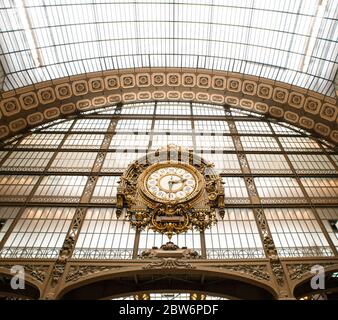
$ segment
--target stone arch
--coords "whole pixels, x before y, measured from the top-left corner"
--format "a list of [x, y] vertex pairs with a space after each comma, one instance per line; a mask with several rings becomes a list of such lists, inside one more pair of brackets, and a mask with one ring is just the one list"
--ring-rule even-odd
[[336, 144], [338, 140], [337, 120], [338, 110], [336, 99], [284, 83], [237, 73], [221, 72], [203, 69], [171, 68], [140, 68], [90, 73], [48, 81], [2, 93], [0, 100], [0, 139], [6, 139], [18, 134], [24, 133], [37, 126], [61, 118], [66, 118], [90, 110], [118, 103], [130, 103], [156, 101], [176, 101], [206, 103], [218, 105], [228, 105], [259, 114], [263, 114], [270, 118], [289, 123]]
[[270, 278], [266, 280], [258, 279], [251, 275], [240, 272], [234, 272], [230, 270], [213, 269], [212, 267], [197, 267], [190, 268], [188, 273], [186, 268], [161, 269], [151, 270], [141, 267], [119, 270], [112, 269], [104, 271], [81, 277], [67, 283], [67, 279], [58, 294], [58, 299], [105, 299], [108, 297], [119, 296], [141, 292], [160, 291], [203, 292], [215, 295], [225, 296], [237, 299], [272, 299], [277, 298], [277, 293]]

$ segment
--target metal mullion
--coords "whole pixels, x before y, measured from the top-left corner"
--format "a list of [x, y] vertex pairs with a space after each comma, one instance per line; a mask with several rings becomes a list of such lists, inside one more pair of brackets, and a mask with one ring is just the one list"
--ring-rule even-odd
[[[89, 222], [86, 228], [84, 229], [83, 225], [86, 219], [86, 215], [84, 215], [83, 220], [81, 226], [81, 231], [85, 233], [86, 234], [88, 234], [89, 224]], [[83, 251], [83, 246], [84, 240], [82, 243], [80, 248], [76, 248], [77, 243], [78, 239], [78, 237], [76, 243], [74, 243], [74, 245], [73, 252], [76, 250], [76, 249], [80, 249], [80, 254], [83, 255], [82, 249]], [[86, 207], [85, 210], [90, 209]], [[72, 252], [72, 254], [73, 257], [73, 253]], [[67, 232], [66, 235], [67, 237]], [[79, 235], [80, 237], [80, 232]], [[86, 213], [87, 215], [87, 212]], [[68, 233], [68, 230], [67, 231]]]
[[[130, 241], [134, 240], [133, 242], [135, 245], [136, 231], [134, 235], [130, 232], [131, 228], [130, 224], [126, 225], [128, 226], [124, 225], [123, 227], [123, 231], [125, 227], [127, 230], [125, 233], [124, 230], [122, 234], [126, 234], [127, 235], [126, 240], [126, 244], [124, 249], [127, 251], [128, 249], [129, 241], [132, 242]], [[133, 259], [133, 256], [132, 257]]]
[[[52, 41], [54, 45], [54, 49], [53, 51], [55, 55], [56, 59], [56, 61], [60, 61], [61, 60], [59, 56], [59, 54], [55, 47], [55, 39], [54, 35], [50, 21], [49, 14], [48, 16], [48, 11], [46, 6], [43, 7], [44, 11], [47, 22], [47, 27], [44, 28], [49, 30], [48, 31], [48, 32]], [[60, 33], [56, 32], [56, 36], [59, 37], [59, 36], [63, 37], [63, 33]], [[67, 74], [68, 77], [69, 75], [69, 74], [66, 67], [62, 71], [66, 70]], [[57, 77], [61, 77], [62, 76], [59, 72]], [[46, 31], [47, 33], [47, 30]]]
[[154, 131], [155, 122], [157, 119], [157, 114], [156, 116], [157, 108], [157, 102], [155, 102], [154, 105], [154, 109], [153, 114], [151, 118], [152, 121], [151, 126], [149, 137], [148, 147], [147, 147], [146, 151], [147, 153], [150, 149], [151, 151], [152, 143], [153, 143]]
[[[83, 59], [71, 60], [49, 64], [48, 66], [55, 66], [66, 63], [69, 64], [76, 62], [88, 62], [95, 59], [103, 59], [109, 56], [99, 56], [99, 57]], [[29, 67], [15, 72], [8, 73], [8, 75], [14, 75], [12, 74], [22, 73], [26, 72], [29, 76], [28, 71], [36, 70], [36, 67]], [[139, 55], [135, 54], [136, 55], [125, 55], [127, 54], [122, 55], [122, 54], [113, 56], [117, 58], [137, 56], [143, 56], [143, 54]], [[327, 81], [330, 80], [319, 75], [314, 75], [319, 80]], [[130, 38], [126, 39], [105, 39], [105, 41], [113, 40], [117, 41], [121, 40], [133, 40], [136, 38]], [[75, 42], [60, 46], [66, 46], [80, 44], [84, 42]], [[253, 45], [253, 47], [269, 49], [271, 47]], [[240, 42], [228, 41], [227, 43], [234, 44], [245, 44]], [[18, 53], [22, 53], [24, 51], [19, 51], [15, 52], [11, 52], [5, 55]], [[224, 59], [224, 57], [215, 55], [213, 58]], [[26, 79], [25, 84], [33, 84], [32, 80], [28, 81]], [[260, 64], [256, 61], [250, 60], [249, 62], [256, 64]], [[185, 38], [179, 38], [179, 40], [189, 40], [191, 39]], [[218, 41], [220, 40], [212, 42], [221, 43], [225, 43], [224, 41]], [[325, 58], [318, 57], [317, 60], [325, 60]], [[297, 69], [290, 69], [288, 70], [297, 72]], [[297, 52], [291, 52], [296, 55], [301, 55]], [[244, 61], [237, 59], [231, 59], [234, 61]], [[45, 46], [40, 48], [44, 49], [51, 46]], [[279, 50], [285, 52], [290, 52], [288, 50]], [[83, 43], [89, 43], [94, 41], [87, 41]], [[182, 56], [190, 56], [187, 54], [182, 54]], [[153, 38], [159, 40], [164, 38]], [[164, 54], [160, 54], [160, 55], [168, 56]], [[330, 60], [329, 60], [329, 62], [335, 62]], [[268, 63], [266, 66], [270, 66]], [[277, 67], [274, 64], [273, 67]], [[304, 75], [307, 73], [301, 73]], [[143, 39], [148, 39], [147, 37]]]
[[[9, 59], [11, 63], [8, 63], [8, 70], [10, 70], [9, 66], [10, 64], [15, 65], [20, 65], [20, 62], [18, 58], [18, 55], [14, 54], [13, 55], [13, 51], [8, 51], [7, 53], [3, 53], [3, 56], [6, 63]], [[20, 47], [19, 42], [18, 44], [17, 39], [15, 36], [14, 38], [8, 35], [7, 39], [8, 38], [11, 44], [12, 48], [16, 47]], [[6, 14], [8, 18], [8, 20], [11, 20], [9, 14], [9, 13], [6, 9]], [[23, 29], [18, 29], [17, 31], [22, 34], [24, 33]], [[10, 72], [8, 72], [7, 75], [7, 76], [12, 73]], [[18, 84], [16, 79], [15, 78], [16, 85]], [[17, 63], [13, 63], [13, 60], [17, 61], [15, 62]], [[8, 30], [6, 33], [9, 34]], [[18, 72], [19, 71], [15, 72], [18, 73]], [[14, 40], [14, 44], [13, 42]]]
[[75, 135], [79, 134], [84, 135], [82, 134], [91, 135], [103, 135], [107, 132], [105, 131], [90, 131], [90, 129], [87, 130], [89, 131], [73, 131], [69, 134], [75, 134], [73, 135], [77, 134]]
[[230, 234], [232, 239], [233, 245], [234, 250], [236, 250], [235, 245], [233, 228], [232, 227], [232, 223], [230, 222], [234, 221], [230, 219], [228, 220], [229, 224]]
[[[307, 237], [305, 236], [308, 232], [311, 236], [312, 240], [314, 240], [313, 236], [311, 235], [314, 233], [305, 231], [303, 226], [301, 222], [302, 221], [304, 222], [307, 228], [308, 228], [308, 226], [305, 219], [304, 218], [302, 214], [302, 218], [299, 222], [299, 218], [298, 221], [300, 225], [300, 227], [304, 237]], [[307, 248], [311, 247], [309, 245], [305, 246], [304, 245], [302, 242], [302, 247], [304, 248], [309, 247]], [[308, 243], [308, 239], [306, 239], [307, 245]], [[294, 222], [294, 220], [291, 221]], [[311, 218], [310, 220], [312, 220]]]
[[[247, 213], [247, 209], [245, 212], [246, 214], [247, 220], [243, 220], [244, 222], [247, 221], [249, 226], [251, 236], [254, 238], [255, 233], [253, 228], [252, 226], [252, 222], [254, 222], [257, 228], [257, 232], [259, 233], [258, 227], [256, 221], [254, 220], [250, 220]], [[253, 244], [254, 244], [256, 249], [261, 249], [257, 246], [256, 242], [255, 238]], [[250, 243], [250, 241], [247, 242]]]
[[[87, 25], [104, 24], [108, 24], [112, 23], [115, 24], [128, 23], [135, 22], [135, 20], [129, 20], [118, 20], [106, 22], [102, 21], [98, 21], [92, 22], [83, 21], [79, 23], [75, 23], [71, 21], [62, 24], [60, 23], [55, 27], [63, 27]], [[312, 15], [306, 14], [300, 12], [282, 11], [278, 11], [271, 9], [266, 8], [262, 9], [251, 7], [249, 8], [254, 11], [274, 12], [285, 13], [289, 15], [305, 16], [312, 17]], [[216, 22], [209, 20], [206, 22], [194, 21], [190, 21], [187, 23], [194, 24], [200, 24], [220, 26], [233, 26], [240, 27], [243, 25], [237, 24], [233, 24]], [[288, 30], [283, 31], [279, 29], [271, 29], [255, 26], [257, 27], [251, 27], [252, 29], [265, 30], [272, 30], [276, 32], [284, 32], [288, 34], [304, 36], [303, 34]], [[213, 9], [219, 7], [227, 8], [231, 8], [248, 9], [247, 7], [227, 5], [203, 4], [201, 6], [211, 6]], [[152, 20], [138, 20], [137, 22], [141, 23], [148, 22], [162, 22], [164, 21]], [[13, 29], [9, 30], [3, 31], [0, 33], [11, 33], [22, 30], [20, 29]], [[65, 6], [62, 4], [55, 4], [49, 5], [44, 4], [43, 7], [52, 7]], [[47, 26], [36, 26], [33, 30], [45, 29]], [[193, 6], [199, 6], [202, 4], [194, 3], [190, 3], [186, 5]], [[182, 20], [175, 20], [176, 23], [186, 23], [186, 21]], [[42, 7], [42, 5], [33, 5], [29, 8], [38, 7]], [[325, 17], [326, 20], [334, 20], [331, 18]], [[48, 25], [48, 28], [54, 28], [55, 26]], [[80, 4], [73, 3], [71, 5], [75, 6]], [[85, 5], [89, 5], [92, 3], [88, 3]], [[324, 38], [323, 40], [329, 40]], [[211, 57], [208, 54], [207, 57]]]
[[195, 121], [196, 119], [193, 112], [193, 105], [191, 101], [190, 104], [190, 113], [191, 125], [192, 131], [191, 133], [193, 145], [193, 150], [197, 150], [196, 138], [195, 125]]
[[[298, 208], [310, 207], [310, 205], [305, 203], [300, 204], [294, 203], [289, 203], [285, 204], [281, 203], [277, 205], [273, 203], [265, 203], [263, 208], [277, 208], [275, 207], [281, 208], [285, 208], [289, 207]], [[77, 207], [113, 207], [117, 204], [113, 203], [106, 204], [94, 203], [80, 203], [82, 204], [77, 204]], [[262, 208], [262, 206], [258, 204], [252, 204], [244, 203], [246, 204], [241, 203], [237, 203], [232, 205], [236, 205], [236, 208]], [[58, 207], [60, 206], [64, 206], [68, 207], [71, 206], [71, 203], [67, 204], [68, 203], [52, 202], [48, 202], [48, 206]], [[338, 204], [318, 204], [317, 208], [318, 207], [325, 207], [323, 208], [329, 207], [336, 208]], [[28, 206], [41, 206], [41, 202], [37, 202], [31, 201]], [[2, 201], [1, 206], [13, 206], [13, 202], [3, 202]]]

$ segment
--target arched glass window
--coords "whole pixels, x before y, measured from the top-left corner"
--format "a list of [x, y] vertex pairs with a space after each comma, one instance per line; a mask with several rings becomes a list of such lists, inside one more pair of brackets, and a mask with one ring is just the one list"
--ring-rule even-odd
[[123, 105], [121, 110], [114, 106], [81, 115], [77, 119], [41, 126], [23, 137], [5, 144], [0, 151], [1, 174], [0, 179], [0, 256], [8, 258], [56, 258], [62, 246], [71, 223], [79, 209], [84, 214], [72, 258], [91, 259], [132, 259], [148, 248], [159, 247], [167, 241], [166, 237], [151, 230], [145, 230], [140, 233], [139, 242], [124, 213], [118, 220], [115, 209], [116, 197], [119, 178], [130, 163], [143, 156], [148, 152], [173, 143], [185, 147], [215, 165], [215, 169], [222, 177], [226, 205], [224, 218], [218, 217], [218, 223], [203, 234], [192, 230], [174, 237], [172, 241], [181, 247], [189, 247], [201, 253], [201, 243], [205, 243], [207, 259], [234, 259], [265, 258], [261, 232], [257, 222], [259, 210], [263, 210], [280, 257], [333, 256], [333, 246], [338, 247], [337, 233], [332, 228], [332, 221], [338, 220], [338, 200], [337, 157], [330, 145], [288, 125], [274, 122], [232, 108], [191, 103], [158, 102], [152, 103]]

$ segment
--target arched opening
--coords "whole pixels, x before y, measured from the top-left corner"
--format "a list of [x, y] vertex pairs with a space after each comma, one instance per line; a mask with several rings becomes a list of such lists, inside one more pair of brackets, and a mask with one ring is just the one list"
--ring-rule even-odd
[[323, 286], [319, 283], [322, 282], [318, 279], [312, 282], [311, 281], [314, 275], [303, 281], [294, 288], [294, 295], [297, 299], [308, 300], [338, 300], [338, 269], [334, 270], [331, 270], [323, 275], [323, 283], [322, 281]]
[[226, 297], [231, 299], [269, 300], [274, 299], [275, 293], [271, 287], [250, 279], [232, 275], [223, 275], [219, 273], [207, 272], [196, 270], [189, 270], [188, 273], [183, 270], [167, 271], [169, 270], [156, 270], [156, 272], [147, 272], [142, 270], [138, 272], [127, 273], [111, 276], [100, 277], [79, 283], [73, 286], [67, 287], [60, 293], [59, 298], [67, 300], [88, 299], [103, 299], [114, 298], [137, 295], [141, 293], [168, 292], [201, 293], [212, 296]]
[[1, 275], [0, 273], [0, 300], [22, 300], [39, 299], [40, 295], [40, 290], [33, 284], [25, 279], [24, 286], [24, 288], [14, 289], [12, 288], [11, 281], [13, 277], [12, 275], [2, 273]]

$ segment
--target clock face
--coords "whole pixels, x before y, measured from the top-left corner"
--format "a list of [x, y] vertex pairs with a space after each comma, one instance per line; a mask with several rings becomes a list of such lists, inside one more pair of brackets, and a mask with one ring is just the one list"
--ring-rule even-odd
[[146, 178], [145, 185], [146, 189], [150, 195], [157, 200], [162, 201], [171, 201], [180, 202], [185, 201], [193, 197], [196, 193], [198, 186], [198, 180], [195, 174], [189, 170], [181, 166], [177, 166], [168, 164], [152, 171], [148, 174]]

